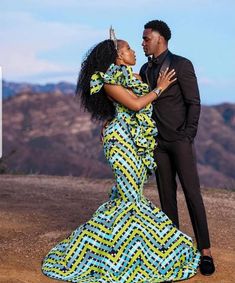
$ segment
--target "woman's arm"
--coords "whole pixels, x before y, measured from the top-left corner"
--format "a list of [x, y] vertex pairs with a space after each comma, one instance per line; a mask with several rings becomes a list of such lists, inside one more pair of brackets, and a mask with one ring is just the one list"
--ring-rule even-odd
[[135, 95], [132, 91], [123, 87], [119, 85], [104, 84], [106, 85], [104, 87], [106, 92], [109, 97], [123, 105], [129, 109], [134, 111], [138, 111], [143, 108], [148, 104], [152, 102], [153, 100], [157, 98], [157, 94], [153, 92], [151, 92], [143, 96], [139, 97]]
[[[153, 91], [152, 91], [145, 95], [140, 97], [136, 95], [130, 90], [118, 85], [105, 84], [104, 87], [107, 94], [110, 98], [118, 102], [123, 105], [129, 109], [134, 111], [138, 111], [140, 110], [153, 101], [159, 96]], [[163, 74], [161, 74], [158, 80], [157, 85], [157, 89], [161, 89], [161, 91], [164, 91], [172, 82], [176, 80], [176, 78], [172, 79], [172, 78], [175, 74], [174, 70], [168, 72], [168, 68]]]
[[142, 79], [140, 75], [136, 73], [133, 73], [133, 76], [137, 78], [138, 80], [142, 81]]

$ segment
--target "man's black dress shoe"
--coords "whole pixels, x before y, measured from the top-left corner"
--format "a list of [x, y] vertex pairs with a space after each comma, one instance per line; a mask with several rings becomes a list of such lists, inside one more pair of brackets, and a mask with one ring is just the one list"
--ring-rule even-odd
[[209, 256], [201, 256], [201, 261], [199, 266], [201, 274], [207, 276], [209, 276], [213, 274], [215, 270], [215, 267], [213, 262], [213, 258]]

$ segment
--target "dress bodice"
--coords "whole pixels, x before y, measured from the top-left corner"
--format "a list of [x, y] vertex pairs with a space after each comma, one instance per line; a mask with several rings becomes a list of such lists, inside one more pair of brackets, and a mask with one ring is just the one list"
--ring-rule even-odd
[[[155, 137], [158, 131], [155, 123], [153, 119], [151, 118], [152, 114], [152, 106], [150, 103], [139, 111], [134, 111], [129, 109], [123, 105], [117, 102], [114, 102], [115, 109], [116, 111], [115, 115], [115, 119], [120, 119], [124, 120], [129, 128], [130, 134], [136, 146], [138, 154], [142, 156], [143, 161], [150, 170], [154, 169], [156, 165], [154, 161], [153, 155], [153, 151], [156, 145]], [[129, 89], [135, 93], [138, 96], [146, 95], [149, 91], [148, 85], [144, 83], [134, 76], [131, 66], [119, 65], [112, 64], [106, 72], [107, 73], [97, 72], [92, 76], [91, 83], [91, 95], [96, 92], [100, 90], [104, 83], [110, 84], [121, 85], [128, 90]]]

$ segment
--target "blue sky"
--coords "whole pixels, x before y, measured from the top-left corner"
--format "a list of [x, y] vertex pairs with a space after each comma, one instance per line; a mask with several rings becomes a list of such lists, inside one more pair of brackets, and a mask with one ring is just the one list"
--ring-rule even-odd
[[169, 43], [169, 49], [174, 53], [188, 58], [193, 62], [198, 79], [202, 102], [209, 105], [224, 102], [230, 102], [235, 103], [235, 60], [234, 56], [235, 46], [235, 0], [216, 1], [206, 0], [142, 0], [113, 0], [32, 0], [1, 0], [0, 19], [0, 64], [3, 69], [3, 78], [8, 81], [38, 83], [66, 81], [76, 83], [77, 76], [81, 61], [87, 50], [96, 43], [107, 38], [109, 26], [113, 25], [119, 38], [127, 40], [136, 52], [137, 58], [137, 65], [133, 68], [137, 73], [146, 59], [141, 46], [143, 27], [146, 22], [153, 19], [161, 19], [168, 23], [172, 31], [172, 38]]

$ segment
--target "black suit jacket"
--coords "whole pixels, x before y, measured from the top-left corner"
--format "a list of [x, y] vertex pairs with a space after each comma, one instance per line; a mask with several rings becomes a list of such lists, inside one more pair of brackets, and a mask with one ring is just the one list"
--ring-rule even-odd
[[[153, 117], [156, 122], [158, 129], [160, 138], [169, 141], [174, 141], [186, 138], [190, 139], [192, 141], [196, 135], [197, 131], [200, 112], [200, 99], [198, 86], [196, 77], [192, 63], [187, 58], [172, 54], [169, 50], [167, 56], [170, 56], [170, 70], [175, 69], [177, 80], [168, 87], [153, 104]], [[143, 65], [140, 71], [140, 75], [145, 83], [149, 82], [151, 90], [156, 87], [157, 78], [151, 77], [151, 73], [156, 74], [156, 69], [159, 72], [161, 66], [153, 62], [148, 66], [149, 62]], [[163, 65], [163, 62], [159, 63]]]

